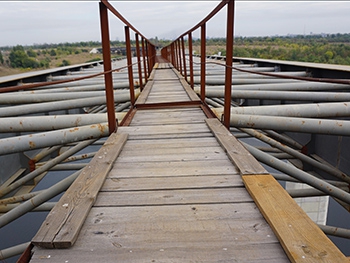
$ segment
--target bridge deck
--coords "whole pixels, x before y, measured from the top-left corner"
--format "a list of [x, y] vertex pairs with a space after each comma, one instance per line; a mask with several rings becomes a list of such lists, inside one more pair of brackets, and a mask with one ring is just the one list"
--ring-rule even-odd
[[[106, 164], [102, 164], [98, 170], [106, 169], [105, 174], [96, 179], [102, 187], [89, 188], [80, 177], [66, 193], [50, 214], [33, 241], [35, 247], [31, 262], [42, 262], [45, 258], [53, 262], [245, 262], [290, 262], [280, 243], [269, 224], [265, 220], [252, 198], [244, 187], [242, 174], [251, 174], [249, 168], [243, 170], [244, 164], [233, 164], [232, 159], [246, 157], [245, 152], [230, 151], [224, 146], [225, 134], [215, 131], [221, 128], [217, 120], [208, 121], [200, 106], [195, 103], [172, 108], [172, 102], [196, 102], [196, 97], [182, 83], [176, 72], [166, 64], [160, 64], [153, 74], [137, 104], [129, 126], [119, 127], [115, 137], [128, 133], [126, 142], [119, 143], [121, 151], [114, 154], [115, 160], [112, 168], [105, 168]], [[167, 106], [156, 107], [155, 103], [171, 103]], [[91, 200], [91, 206], [83, 204], [85, 199]], [[99, 151], [116, 151], [112, 148], [103, 148]], [[96, 162], [106, 157], [97, 154]], [[68, 209], [67, 213], [58, 213], [59, 209]], [[304, 250], [312, 249], [312, 245], [307, 244]], [[96, 202], [91, 191], [96, 191]], [[63, 214], [63, 220], [56, 219]], [[316, 257], [326, 257], [327, 253]], [[63, 250], [54, 248], [69, 247]], [[153, 109], [146, 106], [153, 105]], [[259, 206], [263, 210], [265, 205]], [[300, 258], [306, 259], [300, 254]]]

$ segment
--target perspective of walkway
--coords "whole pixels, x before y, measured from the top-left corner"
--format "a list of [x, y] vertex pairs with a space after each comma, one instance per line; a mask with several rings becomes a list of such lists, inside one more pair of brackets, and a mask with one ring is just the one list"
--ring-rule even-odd
[[271, 175], [254, 159], [217, 118], [211, 117], [205, 110], [197, 96], [171, 64], [158, 60], [147, 83], [126, 123], [118, 128], [116, 133], [111, 134], [107, 141], [53, 209], [32, 241], [33, 255], [30, 262], [221, 262], [345, 262], [349, 261], [300, 208]]

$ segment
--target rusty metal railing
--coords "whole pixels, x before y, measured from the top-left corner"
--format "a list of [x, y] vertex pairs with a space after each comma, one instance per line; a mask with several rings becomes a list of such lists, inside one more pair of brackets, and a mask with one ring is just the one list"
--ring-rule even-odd
[[[156, 47], [135, 28], [106, 0], [101, 0], [99, 4], [100, 10], [101, 33], [102, 37], [102, 44], [104, 67], [104, 71], [109, 73], [105, 73], [105, 84], [107, 108], [109, 128], [110, 134], [116, 130], [115, 111], [113, 93], [113, 82], [111, 70], [110, 41], [109, 37], [108, 14], [108, 10], [120, 20], [124, 24], [127, 60], [130, 91], [131, 109], [135, 103], [134, 86], [132, 63], [131, 43], [130, 38], [130, 29], [135, 32], [136, 46], [136, 54], [137, 60], [140, 85], [142, 90], [142, 79], [143, 79], [141, 70], [141, 53], [143, 58], [145, 71], [144, 73], [146, 81], [155, 63]], [[142, 51], [140, 53], [139, 36], [141, 37]], [[146, 71], [146, 63], [148, 71]]]

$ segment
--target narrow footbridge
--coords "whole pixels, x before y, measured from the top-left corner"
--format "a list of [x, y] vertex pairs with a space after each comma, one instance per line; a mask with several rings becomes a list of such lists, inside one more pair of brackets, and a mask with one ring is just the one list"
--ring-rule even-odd
[[148, 82], [135, 104], [134, 110], [128, 118], [128, 126], [118, 127], [117, 132], [112, 134], [53, 209], [32, 241], [34, 253], [30, 262], [42, 262], [47, 259], [51, 262], [259, 262], [343, 262], [345, 257], [301, 209], [277, 182], [217, 119], [207, 115], [198, 97], [178, 72], [170, 63], [156, 63]]
[[[234, 0], [224, 0], [203, 20], [166, 47], [157, 47], [137, 30], [106, 0], [99, 1], [103, 57], [102, 61], [0, 78], [0, 261], [17, 256], [20, 263], [140, 262], [277, 262], [326, 262], [330, 263], [349, 262], [347, 252], [350, 236], [349, 223], [350, 199], [349, 189], [350, 146], [350, 67], [346, 66], [232, 57]], [[227, 6], [226, 56], [208, 55], [206, 51], [206, 25], [214, 15]], [[113, 14], [124, 24], [126, 58], [111, 59], [108, 14]], [[192, 35], [200, 33], [200, 47], [193, 44]], [[348, 239], [344, 242], [334, 242], [333, 237]], [[130, 30], [135, 33], [134, 42], [130, 36]], [[12, 240], [17, 234], [22, 241]]]

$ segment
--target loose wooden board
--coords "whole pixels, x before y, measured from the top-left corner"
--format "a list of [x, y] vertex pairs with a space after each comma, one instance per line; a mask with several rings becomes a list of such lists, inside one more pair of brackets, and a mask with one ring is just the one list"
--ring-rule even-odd
[[221, 145], [225, 148], [229, 157], [237, 166], [240, 171], [242, 175], [257, 174], [269, 174], [260, 164], [243, 146], [225, 127], [217, 118], [213, 118], [211, 119], [207, 119], [205, 120], [208, 126], [218, 140]]
[[72, 246], [76, 240], [79, 232], [89, 211], [96, 199], [96, 197], [108, 173], [111, 169], [114, 161], [116, 159], [127, 139], [128, 135], [126, 134], [113, 133], [92, 159], [88, 166], [85, 167], [81, 173], [51, 211], [37, 233], [32, 240], [33, 245], [49, 248], [64, 248]]
[[338, 262], [347, 262], [346, 258], [321, 230], [295, 202], [275, 179], [270, 175], [246, 175], [242, 177], [247, 189], [262, 213], [274, 231], [289, 258], [293, 263], [318, 262], [327, 262], [331, 263]]

